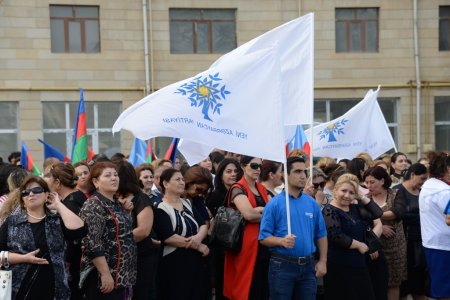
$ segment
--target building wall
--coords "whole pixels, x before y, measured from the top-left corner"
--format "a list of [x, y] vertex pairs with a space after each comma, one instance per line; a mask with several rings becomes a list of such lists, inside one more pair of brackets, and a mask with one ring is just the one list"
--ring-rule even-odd
[[[190, 77], [206, 69], [221, 54], [195, 54], [183, 55], [170, 53], [169, 8], [235, 8], [237, 12], [237, 46], [283, 23], [309, 12], [315, 12], [315, 97], [334, 99], [362, 98], [369, 88], [382, 87], [380, 97], [396, 97], [400, 99], [398, 113], [400, 133], [398, 149], [409, 153], [413, 156], [416, 140], [415, 87], [409, 83], [415, 82], [412, 0], [369, 0], [365, 1], [351, 0], [338, 1], [320, 0], [226, 0], [219, 1], [192, 0], [148, 0], [149, 10], [148, 18], [150, 30], [151, 88], [156, 90], [176, 81]], [[81, 5], [98, 5], [100, 9], [100, 23], [101, 53], [51, 53], [49, 6], [49, 1], [2, 0], [0, 7], [0, 101], [20, 101], [19, 126], [19, 140], [25, 141], [39, 163], [42, 158], [41, 145], [35, 140], [42, 137], [42, 101], [78, 101], [78, 87], [86, 89], [85, 101], [121, 101], [124, 109], [145, 95], [145, 79], [142, 0], [123, 1], [119, 0], [59, 0], [56, 4]], [[421, 121], [422, 143], [434, 147], [434, 97], [438, 95], [450, 95], [450, 51], [438, 51], [438, 5], [450, 5], [450, 0], [419, 1], [419, 35], [421, 80], [426, 83], [422, 91]], [[335, 53], [335, 7], [379, 7], [379, 53]], [[122, 149], [125, 154], [130, 151], [132, 135], [125, 133], [122, 139]]]

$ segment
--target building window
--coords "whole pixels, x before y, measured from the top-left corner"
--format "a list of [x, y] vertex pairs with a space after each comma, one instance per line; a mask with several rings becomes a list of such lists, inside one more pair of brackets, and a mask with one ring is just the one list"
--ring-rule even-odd
[[10, 153], [16, 151], [20, 150], [18, 139], [18, 102], [0, 102], [0, 155], [3, 159], [3, 161], [7, 162], [7, 158]]
[[450, 148], [450, 96], [440, 96], [435, 98], [435, 137], [436, 145], [435, 149], [438, 150], [448, 151]]
[[440, 6], [439, 9], [439, 50], [442, 51], [449, 51], [450, 49], [450, 6]]
[[336, 52], [378, 52], [378, 8], [336, 8], [335, 12], [336, 24], [335, 36], [336, 38]]
[[[109, 157], [116, 152], [121, 152], [121, 133], [115, 133], [113, 137], [111, 128], [121, 112], [121, 102], [85, 102], [87, 132], [88, 136], [88, 144], [95, 153], [101, 153], [105, 154]], [[78, 102], [43, 102], [43, 126], [44, 140], [70, 157], [71, 155], [74, 129], [78, 106]]]
[[66, 52], [75, 53], [93, 53], [100, 52], [99, 16], [99, 6], [76, 6], [54, 5], [50, 5], [51, 46], [51, 51], [55, 53], [62, 53]]
[[170, 45], [171, 53], [175, 54], [206, 53], [226, 53], [236, 48], [236, 9], [169, 9], [170, 25]]
[[[316, 124], [324, 123], [335, 119], [341, 116], [357, 104], [361, 100], [354, 99], [332, 100], [316, 99], [314, 105], [314, 120]], [[386, 121], [392, 136], [396, 145], [398, 145], [398, 127], [397, 108], [398, 98], [378, 98], [378, 102]]]

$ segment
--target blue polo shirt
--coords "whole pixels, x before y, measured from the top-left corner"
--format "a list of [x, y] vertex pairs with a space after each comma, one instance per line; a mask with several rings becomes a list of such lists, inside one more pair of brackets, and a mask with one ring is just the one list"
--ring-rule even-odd
[[[327, 234], [325, 223], [319, 206], [311, 196], [302, 193], [297, 199], [290, 195], [289, 196], [291, 223], [291, 233], [296, 236], [294, 247], [289, 249], [279, 246], [269, 248], [270, 251], [285, 255], [294, 256], [309, 256], [316, 252], [316, 247], [314, 241], [326, 236]], [[278, 195], [271, 199], [265, 207], [260, 224], [260, 231], [258, 239], [263, 240], [271, 235], [277, 237], [283, 237], [287, 235], [287, 220], [286, 209], [285, 190]]]

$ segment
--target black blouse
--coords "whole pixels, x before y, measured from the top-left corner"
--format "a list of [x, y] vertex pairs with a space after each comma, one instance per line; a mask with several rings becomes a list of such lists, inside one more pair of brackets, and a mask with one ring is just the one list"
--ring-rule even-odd
[[[372, 220], [381, 217], [382, 211], [375, 202], [370, 201], [367, 205], [363, 206], [359, 204], [350, 204], [348, 213], [330, 204], [325, 205], [323, 213], [327, 229], [328, 245], [328, 261], [335, 264], [354, 267], [365, 267], [365, 255], [360, 253], [357, 249], [350, 249], [353, 239], [364, 243], [365, 239], [366, 224], [363, 220], [367, 219]], [[368, 213], [361, 213], [361, 207], [368, 211]]]

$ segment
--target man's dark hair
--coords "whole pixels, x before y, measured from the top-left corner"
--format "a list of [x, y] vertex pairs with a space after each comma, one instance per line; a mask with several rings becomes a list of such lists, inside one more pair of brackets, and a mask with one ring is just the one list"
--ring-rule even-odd
[[296, 163], [305, 163], [305, 159], [299, 156], [292, 156], [287, 158], [287, 171], [288, 175], [290, 174], [292, 167], [293, 164]]

